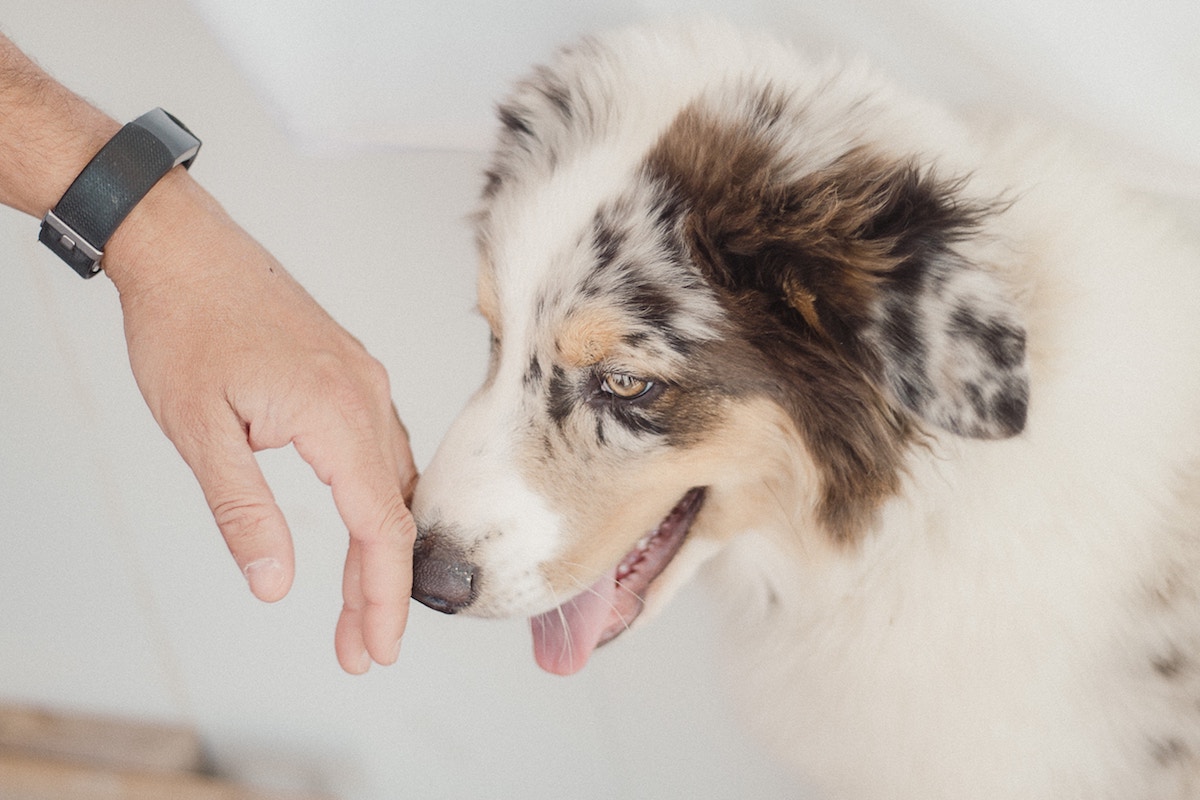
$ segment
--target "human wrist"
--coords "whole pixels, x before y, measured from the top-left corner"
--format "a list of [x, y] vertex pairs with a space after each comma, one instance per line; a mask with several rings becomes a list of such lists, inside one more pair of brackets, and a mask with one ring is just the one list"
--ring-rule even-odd
[[114, 233], [105, 248], [104, 271], [122, 293], [147, 284], [172, 279], [194, 261], [190, 251], [195, 250], [197, 259], [202, 250], [213, 246], [215, 237], [227, 236], [232, 223], [220, 205], [180, 166], [168, 172], [131, 211]]

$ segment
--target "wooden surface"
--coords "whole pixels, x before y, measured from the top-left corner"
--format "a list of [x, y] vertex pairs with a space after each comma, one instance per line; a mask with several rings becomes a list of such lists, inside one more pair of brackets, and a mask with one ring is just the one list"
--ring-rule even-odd
[[95, 716], [68, 714], [21, 707], [0, 706], [0, 800], [241, 800], [323, 800], [314, 795], [263, 791], [230, 783], [205, 773], [201, 742], [193, 732], [183, 727]]
[[0, 706], [0, 753], [57, 759], [92, 766], [107, 766], [136, 771], [161, 772], [196, 772], [203, 768], [202, 748], [198, 738], [191, 730], [180, 727], [84, 715], [69, 715], [28, 708]]

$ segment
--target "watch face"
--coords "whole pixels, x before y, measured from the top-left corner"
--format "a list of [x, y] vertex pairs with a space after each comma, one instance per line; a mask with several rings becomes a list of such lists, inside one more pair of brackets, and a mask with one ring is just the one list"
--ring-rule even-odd
[[182, 164], [188, 169], [199, 150], [201, 143], [181, 121], [161, 108], [157, 108], [136, 119], [133, 124], [139, 125], [148, 131], [166, 147], [172, 158], [172, 167]]

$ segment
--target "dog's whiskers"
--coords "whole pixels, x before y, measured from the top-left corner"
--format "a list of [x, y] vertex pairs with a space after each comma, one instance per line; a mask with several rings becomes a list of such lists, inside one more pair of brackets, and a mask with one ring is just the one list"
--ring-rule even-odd
[[[553, 586], [548, 579], [543, 579], [555, 605], [555, 609], [559, 622], [562, 627], [564, 634], [563, 640], [565, 653], [569, 661], [573, 661], [574, 655], [574, 650], [571, 629], [567, 621], [563, 606], [559, 599], [558, 595]], [[543, 618], [539, 618], [539, 624], [543, 626], [549, 624], [547, 620]]]

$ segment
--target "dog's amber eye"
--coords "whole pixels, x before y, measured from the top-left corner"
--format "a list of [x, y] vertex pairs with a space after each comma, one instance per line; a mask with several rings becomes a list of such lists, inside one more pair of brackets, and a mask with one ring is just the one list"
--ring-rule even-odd
[[638, 398], [646, 394], [653, 386], [652, 382], [625, 373], [611, 372], [604, 375], [602, 379], [602, 387], [605, 392], [622, 399], [630, 400]]

